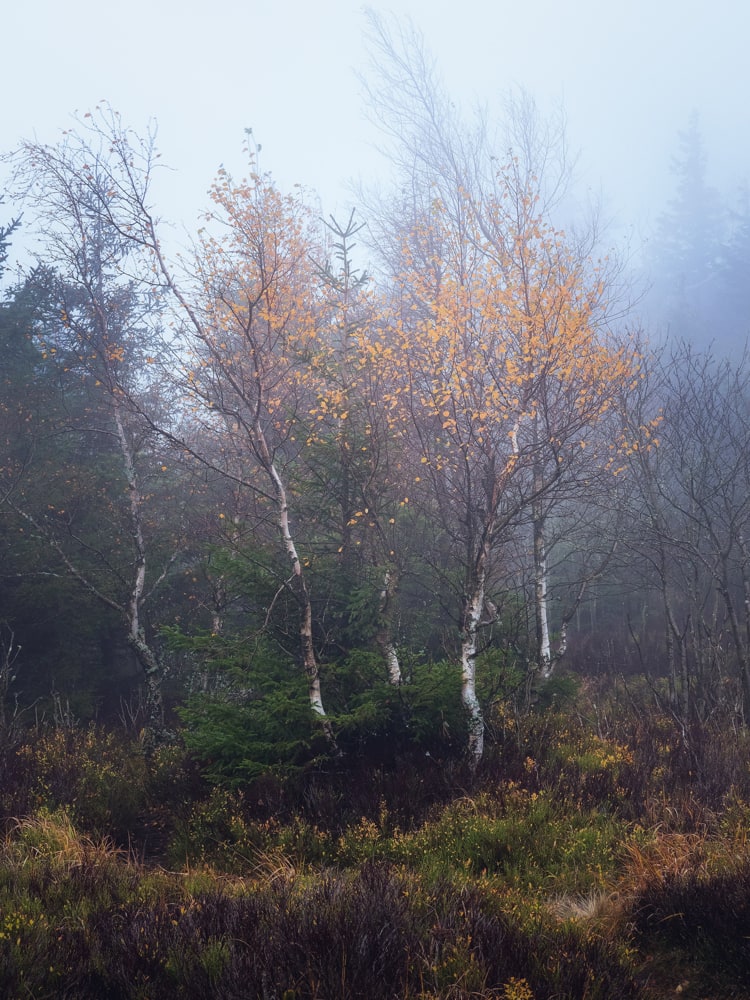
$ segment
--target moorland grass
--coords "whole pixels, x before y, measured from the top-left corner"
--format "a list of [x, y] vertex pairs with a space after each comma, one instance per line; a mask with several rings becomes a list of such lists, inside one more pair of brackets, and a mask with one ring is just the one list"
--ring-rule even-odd
[[[681, 996], [718, 1000], [750, 996], [750, 842], [750, 754], [746, 736], [721, 725], [686, 744], [684, 734], [658, 713], [596, 708], [581, 696], [565, 709], [495, 720], [496, 739], [480, 772], [473, 777], [460, 760], [403, 759], [392, 770], [345, 762], [286, 782], [258, 781], [238, 789], [213, 786], [197, 777], [194, 762], [175, 744], [147, 757], [136, 739], [96, 729], [36, 732], [2, 761], [4, 837], [0, 854], [0, 995], [9, 997], [130, 998], [354, 998], [554, 1000], [615, 1000]], [[123, 783], [128, 785], [125, 803], [114, 801]]]

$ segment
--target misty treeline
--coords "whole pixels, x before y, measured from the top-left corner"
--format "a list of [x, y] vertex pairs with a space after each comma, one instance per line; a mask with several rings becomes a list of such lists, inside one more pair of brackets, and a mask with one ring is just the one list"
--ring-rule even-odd
[[746, 181], [736, 192], [722, 194], [711, 184], [709, 154], [702, 136], [698, 114], [694, 112], [677, 138], [675, 151], [670, 164], [674, 185], [674, 194], [657, 220], [653, 233], [646, 242], [644, 260], [647, 281], [646, 310], [655, 329], [666, 329], [674, 336], [705, 346], [712, 344], [724, 353], [738, 354], [747, 340], [750, 299], [747, 277], [750, 260], [750, 192]]
[[258, 765], [318, 753], [342, 754], [378, 731], [389, 739], [461, 740], [479, 761], [493, 700], [512, 696], [520, 708], [548, 695], [560, 671], [644, 673], [655, 698], [687, 728], [722, 712], [742, 726], [750, 711], [750, 371], [745, 355], [729, 360], [689, 345], [694, 328], [679, 329], [681, 310], [694, 322], [718, 286], [735, 330], [744, 327], [743, 217], [727, 244], [678, 213], [694, 204], [692, 181], [705, 178], [699, 135], [693, 123], [675, 205], [666, 212], [659, 259], [663, 316], [671, 318], [673, 337], [658, 350], [636, 323], [625, 266], [601, 253], [595, 216], [565, 230], [558, 223], [570, 181], [562, 123], [543, 119], [523, 94], [510, 100], [497, 130], [480, 117], [465, 124], [443, 90], [417, 35], [372, 19], [369, 101], [393, 167], [394, 185], [388, 193], [362, 192], [357, 214], [322, 221], [299, 190], [285, 194], [256, 166], [250, 134], [246, 176], [218, 171], [205, 216], [183, 250], [152, 204], [152, 182], [160, 168], [154, 134], [137, 135], [106, 105], [83, 117], [53, 145], [27, 141], [6, 157], [13, 171], [1, 250], [7, 267], [19, 214], [34, 236], [38, 257], [9, 292], [2, 308], [0, 660], [4, 729], [40, 711], [122, 717], [162, 736], [178, 706], [194, 747], [221, 774], [251, 774]]

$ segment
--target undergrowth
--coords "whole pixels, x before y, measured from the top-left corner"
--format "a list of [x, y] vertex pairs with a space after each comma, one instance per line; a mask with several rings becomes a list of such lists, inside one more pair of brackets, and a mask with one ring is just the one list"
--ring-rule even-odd
[[388, 764], [346, 758], [283, 779], [267, 775], [240, 787], [215, 785], [201, 777], [191, 756], [176, 743], [147, 754], [136, 738], [94, 728], [40, 731], [5, 754], [0, 799], [4, 829], [0, 860], [0, 996], [88, 998], [232, 997], [445, 1000], [495, 997], [504, 1000], [615, 1000], [680, 996], [717, 1000], [750, 996], [750, 746], [745, 735], [720, 724], [696, 738], [653, 710], [609, 702], [584, 690], [570, 704], [525, 716], [502, 704], [489, 721], [493, 739], [480, 772], [473, 775], [460, 759], [403, 754]]

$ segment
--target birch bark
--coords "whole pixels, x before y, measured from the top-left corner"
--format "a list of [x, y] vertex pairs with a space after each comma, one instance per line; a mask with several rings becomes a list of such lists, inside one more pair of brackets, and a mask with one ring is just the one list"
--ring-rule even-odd
[[273, 485], [276, 501], [277, 521], [280, 537], [291, 567], [292, 575], [290, 579], [292, 591], [301, 606], [299, 632], [302, 664], [308, 683], [308, 695], [311, 708], [318, 715], [325, 716], [320, 683], [320, 675], [313, 642], [312, 607], [310, 596], [303, 569], [290, 528], [287, 494], [283, 481], [275, 465], [260, 421], [256, 421], [254, 432], [258, 453], [262, 464]]

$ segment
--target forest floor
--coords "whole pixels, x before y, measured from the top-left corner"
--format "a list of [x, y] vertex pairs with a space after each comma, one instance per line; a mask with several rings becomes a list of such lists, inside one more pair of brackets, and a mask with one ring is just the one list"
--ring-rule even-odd
[[411, 754], [385, 761], [362, 756], [308, 769], [283, 779], [267, 776], [234, 788], [209, 783], [179, 741], [146, 755], [137, 736], [94, 726], [36, 728], [4, 746], [0, 759], [0, 814], [5, 826], [0, 852], [0, 997], [87, 1000], [201, 998], [465, 1000], [490, 997], [502, 1000], [648, 1000], [678, 996], [695, 1000], [750, 999], [750, 736], [727, 718], [686, 727], [651, 704], [614, 692], [581, 692], [565, 706], [522, 714], [499, 704], [488, 721], [489, 746], [475, 775], [457, 755]]

